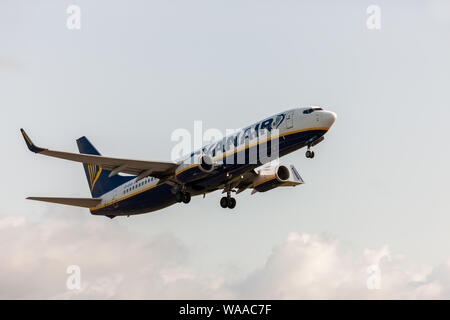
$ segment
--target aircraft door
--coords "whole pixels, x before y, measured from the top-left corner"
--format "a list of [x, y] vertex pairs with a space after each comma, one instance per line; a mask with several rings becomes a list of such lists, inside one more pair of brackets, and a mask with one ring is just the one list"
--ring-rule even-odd
[[[114, 192], [111, 202], [114, 202], [116, 200], [117, 196], [116, 192], [115, 194]], [[119, 206], [119, 203], [117, 202], [116, 201], [113, 205], [113, 206], [116, 210]]]
[[293, 126], [293, 121], [294, 111], [291, 111], [286, 114], [286, 127], [287, 129], [291, 129]]

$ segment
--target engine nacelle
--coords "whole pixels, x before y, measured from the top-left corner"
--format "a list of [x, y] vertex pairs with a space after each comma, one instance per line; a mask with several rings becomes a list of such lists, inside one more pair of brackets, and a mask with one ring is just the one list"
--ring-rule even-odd
[[258, 176], [255, 180], [253, 184], [254, 190], [261, 192], [265, 192], [280, 186], [293, 186], [304, 183], [302, 179], [296, 170], [294, 166], [291, 165], [290, 168], [284, 165], [279, 165], [277, 166], [270, 166], [262, 169], [258, 172]]
[[290, 177], [290, 169], [283, 165], [279, 165], [276, 169], [275, 171], [275, 175], [277, 179], [279, 182], [283, 182], [287, 181]]
[[205, 154], [201, 154], [190, 159], [191, 162], [181, 164], [179, 168], [176, 172], [176, 176], [179, 181], [183, 183], [188, 183], [204, 178], [213, 173], [213, 171], [219, 167], [219, 165], [213, 161], [212, 157]]
[[212, 172], [214, 170], [215, 166], [214, 162], [211, 156], [204, 154], [202, 155], [200, 155], [198, 161], [198, 165], [201, 171], [208, 173]]

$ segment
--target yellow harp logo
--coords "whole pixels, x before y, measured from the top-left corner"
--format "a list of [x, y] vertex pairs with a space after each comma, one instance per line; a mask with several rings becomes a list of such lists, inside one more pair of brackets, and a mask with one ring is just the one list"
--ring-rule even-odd
[[100, 167], [96, 165], [88, 165], [89, 180], [91, 188], [91, 192], [92, 191], [102, 171], [102, 167]]

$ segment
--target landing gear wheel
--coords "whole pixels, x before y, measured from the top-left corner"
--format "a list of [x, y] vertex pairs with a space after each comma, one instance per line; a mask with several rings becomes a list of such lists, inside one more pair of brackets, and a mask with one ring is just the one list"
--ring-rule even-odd
[[314, 151], [308, 150], [307, 150], [305, 154], [306, 158], [314, 158]]
[[222, 197], [220, 201], [220, 206], [223, 208], [227, 208], [228, 206], [228, 202], [229, 202], [227, 197]]
[[183, 203], [187, 204], [188, 203], [190, 202], [191, 198], [191, 197], [190, 193], [186, 192], [185, 194], [184, 192], [182, 199]]
[[183, 193], [181, 192], [177, 192], [175, 195], [176, 201], [179, 203], [183, 201]]
[[236, 199], [234, 198], [230, 198], [228, 201], [228, 208], [232, 209], [235, 208], [236, 204]]

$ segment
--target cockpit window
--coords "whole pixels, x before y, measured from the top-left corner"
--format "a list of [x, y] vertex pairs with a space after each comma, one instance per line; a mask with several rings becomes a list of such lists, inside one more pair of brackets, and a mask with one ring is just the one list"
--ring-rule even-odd
[[309, 114], [317, 110], [323, 110], [323, 108], [317, 107], [312, 107], [314, 108], [310, 108], [303, 111], [304, 114]]

